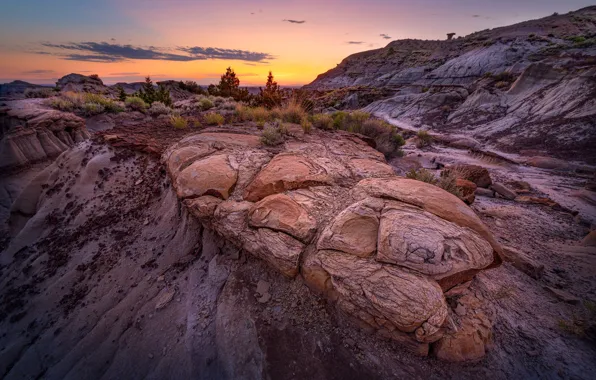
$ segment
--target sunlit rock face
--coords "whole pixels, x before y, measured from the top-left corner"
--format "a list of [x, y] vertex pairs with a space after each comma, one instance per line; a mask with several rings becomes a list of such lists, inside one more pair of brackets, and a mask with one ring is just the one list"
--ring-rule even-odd
[[[443, 292], [471, 279], [481, 270], [499, 264], [501, 249], [485, 226], [465, 203], [439, 188], [422, 182], [397, 177], [381, 155], [362, 141], [339, 134], [318, 133], [286, 141], [282, 149], [262, 147], [254, 134], [206, 133], [189, 136], [168, 149], [163, 157], [177, 195], [200, 222], [237, 246], [268, 263], [282, 274], [289, 277], [302, 276], [311, 290], [322, 295], [335, 305], [339, 313], [365, 328], [376, 330], [380, 335], [400, 342], [419, 354], [427, 355], [431, 344], [438, 345], [440, 357], [449, 360], [476, 359], [490, 341], [490, 321], [462, 320], [465, 330], [458, 335], [444, 333], [452, 311]], [[474, 340], [464, 339], [462, 334], [472, 335], [482, 325], [482, 339]]]

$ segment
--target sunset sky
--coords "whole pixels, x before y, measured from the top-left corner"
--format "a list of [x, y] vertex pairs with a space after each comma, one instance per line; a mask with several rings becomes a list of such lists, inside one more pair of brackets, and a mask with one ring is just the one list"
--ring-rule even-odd
[[555, 12], [563, 13], [594, 4], [592, 0], [360, 0], [249, 1], [217, 0], [94, 0], [0, 0], [0, 83], [20, 79], [36, 83], [52, 83], [67, 73], [97, 74], [107, 83], [140, 81], [146, 75], [151, 75], [155, 81], [167, 79], [194, 80], [201, 84], [215, 83], [227, 66], [232, 66], [240, 77], [241, 85], [261, 85], [265, 82], [268, 71], [272, 70], [281, 85], [302, 85], [310, 82], [319, 74], [333, 67], [349, 54], [381, 47], [393, 40], [407, 38], [444, 39], [447, 32], [455, 32], [459, 35], [549, 15]]

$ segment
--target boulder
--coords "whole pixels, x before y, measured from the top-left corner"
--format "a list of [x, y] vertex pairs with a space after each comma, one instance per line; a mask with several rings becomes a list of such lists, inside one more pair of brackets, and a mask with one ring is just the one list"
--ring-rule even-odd
[[582, 239], [581, 244], [584, 246], [592, 246], [592, 247], [596, 246], [596, 230], [594, 230], [592, 231]]
[[494, 183], [489, 187], [498, 194], [505, 198], [509, 200], [513, 200], [518, 196], [515, 192], [508, 188], [504, 185], [500, 183]]
[[315, 219], [309, 215], [307, 211], [290, 197], [283, 194], [271, 195], [256, 203], [249, 212], [249, 224], [254, 227], [266, 227], [278, 231], [284, 232], [292, 236], [301, 241], [308, 243], [314, 234], [317, 224]]
[[451, 166], [444, 170], [454, 173], [458, 179], [459, 178], [473, 182], [477, 187], [488, 188], [492, 184], [492, 180], [489, 173], [487, 169], [477, 165], [461, 164]]
[[247, 187], [244, 193], [244, 199], [254, 202], [262, 199], [266, 196], [290, 190], [308, 187], [318, 185], [328, 185], [332, 183], [331, 177], [324, 169], [307, 158], [306, 156], [294, 154], [279, 154], [270, 161], [267, 165]]
[[457, 178], [456, 181], [456, 186], [458, 190], [459, 190], [461, 194], [461, 198], [465, 203], [469, 205], [473, 203], [475, 199], [475, 194], [477, 187], [475, 183], [465, 179]]
[[492, 323], [484, 309], [483, 302], [471, 292], [467, 291], [462, 297], [457, 298], [455, 309], [450, 311], [450, 316], [452, 323], [447, 329], [443, 337], [437, 342], [432, 347], [434, 353], [439, 359], [453, 362], [476, 361], [482, 358], [493, 343], [492, 328]]
[[438, 280], [447, 278], [469, 270], [485, 268], [493, 262], [493, 249], [490, 244], [479, 235], [470, 229], [445, 220], [429, 212], [421, 212], [416, 207], [400, 202], [388, 202], [382, 212], [379, 231], [379, 239], [376, 260], [382, 262], [389, 263], [408, 268]]
[[229, 165], [228, 155], [215, 155], [196, 161], [180, 172], [176, 179], [175, 186], [178, 196], [181, 198], [195, 197], [203, 195], [212, 195], [223, 199], [227, 199], [237, 179], [237, 172]]
[[319, 240], [317, 246], [318, 249], [329, 249], [343, 252], [361, 257], [367, 257], [371, 255], [376, 251], [379, 226], [380, 211], [383, 206], [383, 202], [377, 199], [370, 198], [354, 204], [342, 211], [324, 231]]
[[545, 268], [543, 264], [540, 264], [530, 258], [524, 253], [518, 250], [511, 247], [503, 246], [504, 261], [509, 262], [516, 268], [522, 272], [535, 279], [539, 279], [543, 276]]
[[530, 158], [526, 160], [526, 164], [532, 166], [545, 169], [552, 169], [565, 171], [569, 171], [573, 170], [573, 165], [565, 161], [557, 159], [550, 157], [539, 156], [535, 156]]

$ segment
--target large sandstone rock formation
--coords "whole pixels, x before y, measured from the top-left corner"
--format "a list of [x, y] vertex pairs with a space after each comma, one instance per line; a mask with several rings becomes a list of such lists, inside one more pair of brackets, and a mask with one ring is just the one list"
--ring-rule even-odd
[[[167, 150], [163, 158], [178, 196], [205, 227], [213, 230], [240, 248], [260, 258], [288, 277], [302, 276], [310, 288], [334, 303], [341, 314], [381, 336], [401, 342], [416, 352], [427, 355], [431, 344], [436, 345], [438, 356], [450, 360], [477, 359], [483, 355], [491, 337], [490, 319], [456, 318], [443, 293], [471, 279], [477, 272], [500, 263], [501, 248], [472, 210], [456, 197], [432, 185], [396, 176], [380, 154], [365, 143], [337, 133], [331, 138], [323, 132], [286, 142], [281, 150], [263, 147], [254, 135], [206, 132], [187, 137]], [[455, 319], [459, 327], [453, 328]]]
[[6, 169], [25, 165], [34, 162], [56, 157], [64, 151], [75, 144], [89, 138], [89, 134], [86, 129], [84, 120], [74, 114], [45, 108], [38, 102], [26, 100], [10, 102], [8, 106], [0, 108], [0, 123], [1, 127], [0, 142], [0, 169]]
[[96, 75], [85, 76], [85, 75], [75, 73], [71, 73], [60, 78], [56, 83], [56, 87], [62, 91], [86, 92], [93, 93], [104, 93], [108, 92], [108, 88], [104, 85], [102, 80]]

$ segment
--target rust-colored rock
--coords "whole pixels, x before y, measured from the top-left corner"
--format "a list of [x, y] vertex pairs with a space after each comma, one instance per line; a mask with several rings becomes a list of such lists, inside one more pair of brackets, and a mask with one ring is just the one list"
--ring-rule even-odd
[[330, 185], [332, 182], [331, 176], [321, 167], [310, 160], [306, 156], [291, 154], [280, 154], [273, 158], [268, 164], [247, 187], [244, 193], [244, 199], [254, 202], [260, 200], [269, 195], [283, 192], [289, 190], [297, 189], [317, 185]]
[[286, 233], [304, 242], [309, 242], [316, 230], [316, 220], [309, 215], [306, 210], [291, 198], [283, 194], [276, 194], [267, 197], [255, 204], [249, 213], [249, 224], [254, 227], [265, 227]]
[[456, 186], [458, 190], [459, 190], [461, 194], [461, 198], [465, 203], [469, 205], [473, 203], [475, 199], [475, 194], [477, 187], [475, 183], [465, 179], [457, 178], [456, 181]]
[[203, 195], [213, 195], [223, 199], [227, 199], [231, 190], [236, 182], [237, 178], [237, 172], [229, 165], [228, 155], [215, 155], [197, 161], [192, 164], [180, 172], [176, 179], [176, 190], [179, 197], [182, 198], [195, 197]]

